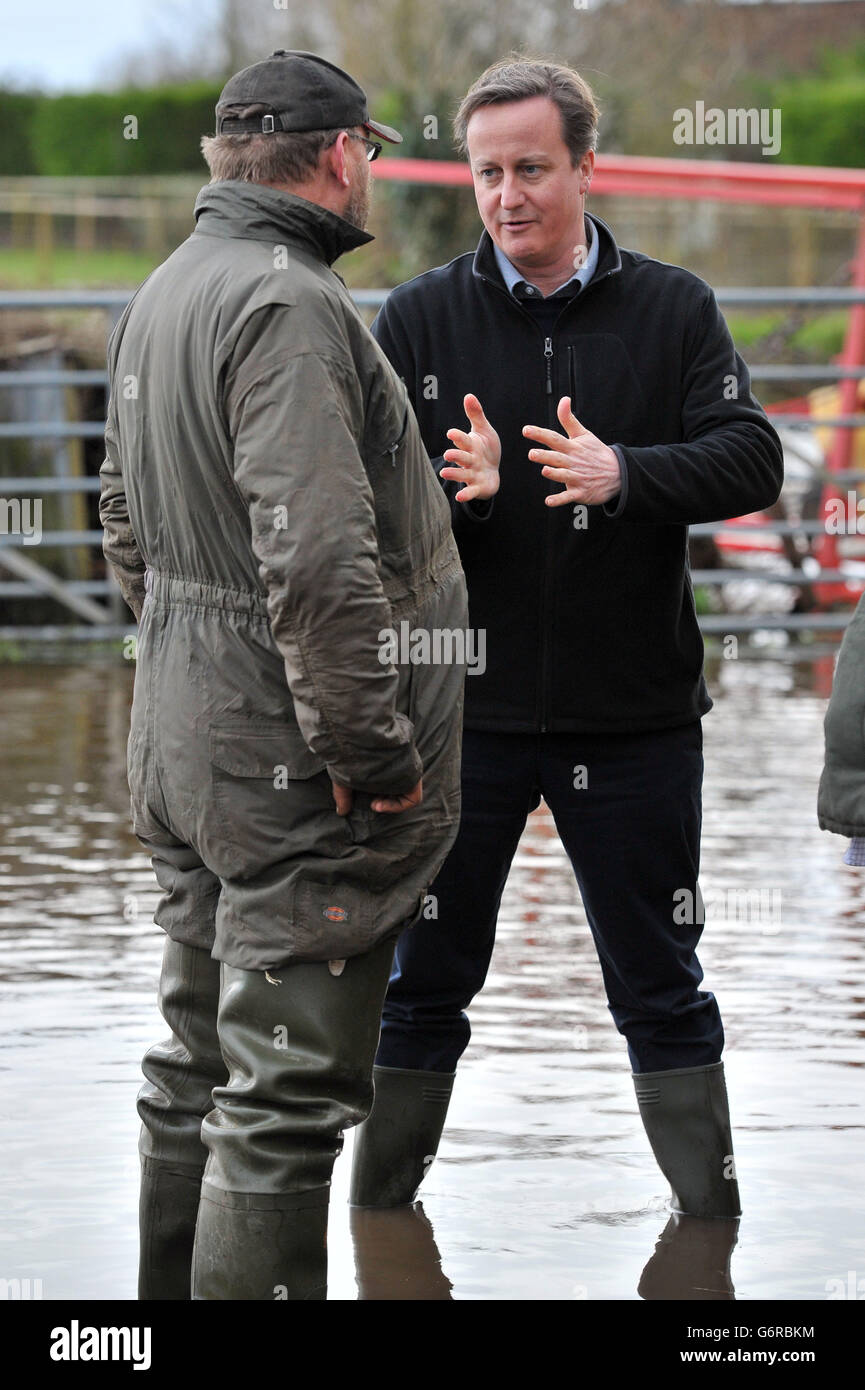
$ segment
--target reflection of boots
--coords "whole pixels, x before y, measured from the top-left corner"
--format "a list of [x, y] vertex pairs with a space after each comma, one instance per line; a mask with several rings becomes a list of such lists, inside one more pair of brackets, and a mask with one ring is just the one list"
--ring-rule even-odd
[[142, 1122], [139, 1144], [141, 1154], [139, 1300], [188, 1300], [190, 1296], [191, 1260], [201, 1181], [207, 1154], [200, 1136], [202, 1119], [212, 1108], [212, 1088], [228, 1079], [218, 1042], [216, 1022], [220, 983], [220, 967], [207, 950], [180, 944], [165, 938], [158, 1003], [172, 1036], [148, 1049], [141, 1066], [146, 1079], [138, 1095], [138, 1109]]
[[674, 1210], [691, 1216], [731, 1219], [741, 1214], [733, 1157], [731, 1131], [723, 1062], [705, 1066], [633, 1075], [642, 1120], [658, 1165], [671, 1185]]
[[197, 1300], [297, 1300], [326, 1298], [326, 1207], [333, 1164], [342, 1147], [342, 1130], [365, 1119], [373, 1102], [372, 1071], [394, 945], [392, 939], [346, 961], [341, 974], [333, 975], [325, 962], [289, 964], [270, 974], [224, 966], [218, 1021], [219, 1035], [230, 1070], [228, 1084], [213, 1089], [213, 1108], [203, 1122], [201, 1133], [209, 1154], [203, 1182], [193, 1258], [192, 1297]]
[[411, 1206], [377, 1210], [370, 1208], [353, 1207], [350, 1212], [350, 1223], [354, 1247], [358, 1293], [358, 1300], [399, 1301], [450, 1301], [452, 1285], [443, 1272], [432, 1226], [419, 1201]]
[[375, 1066], [374, 1071], [375, 1099], [371, 1115], [359, 1129], [355, 1140], [350, 1195], [351, 1204], [364, 1207], [392, 1207], [411, 1203], [437, 1152], [453, 1087], [455, 1074]]
[[739, 1221], [733, 1220], [706, 1219], [673, 1213], [659, 1239], [653, 1255], [643, 1271], [637, 1293], [645, 1300], [731, 1301], [736, 1297], [730, 1274], [730, 1260], [736, 1243]]

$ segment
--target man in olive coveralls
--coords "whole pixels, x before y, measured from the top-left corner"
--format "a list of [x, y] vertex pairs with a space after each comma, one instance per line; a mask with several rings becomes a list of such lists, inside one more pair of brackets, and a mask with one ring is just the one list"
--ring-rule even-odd
[[324, 1299], [329, 1180], [345, 1127], [363, 1120], [372, 1102], [371, 1073], [394, 940], [417, 913], [456, 833], [459, 814], [459, 747], [464, 666], [455, 659], [397, 668], [382, 650], [402, 622], [431, 634], [466, 629], [465, 585], [444, 496], [423, 447], [404, 387], [365, 327], [332, 262], [365, 241], [370, 159], [399, 134], [369, 119], [364, 93], [348, 75], [314, 55], [279, 52], [232, 77], [217, 105], [217, 134], [202, 143], [213, 178], [197, 197], [195, 231], [138, 290], [109, 342], [110, 399], [100, 508], [107, 557], [140, 624], [128, 764], [134, 830], [150, 853], [162, 894], [154, 919], [167, 933], [159, 1000], [172, 1037], [148, 1050], [143, 1068], [140, 1298], [199, 1299]]

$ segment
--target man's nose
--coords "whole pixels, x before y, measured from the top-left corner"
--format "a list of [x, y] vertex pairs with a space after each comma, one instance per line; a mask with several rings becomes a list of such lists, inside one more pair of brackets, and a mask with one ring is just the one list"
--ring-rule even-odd
[[503, 209], [510, 210], [518, 208], [524, 200], [524, 196], [518, 176], [514, 174], [510, 175], [506, 173], [503, 178], [501, 193], [501, 204]]

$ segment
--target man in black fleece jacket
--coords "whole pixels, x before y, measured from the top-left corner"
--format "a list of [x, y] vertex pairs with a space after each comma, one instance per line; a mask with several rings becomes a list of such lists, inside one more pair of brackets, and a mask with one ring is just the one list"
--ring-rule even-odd
[[[679, 1212], [732, 1219], [740, 1213], [722, 1060], [723, 1030], [716, 1000], [704, 990], [696, 949], [703, 925], [681, 904], [698, 903], [703, 716], [712, 707], [702, 672], [703, 649], [688, 570], [687, 525], [746, 514], [774, 503], [782, 482], [782, 451], [777, 435], [758, 404], [710, 287], [692, 272], [619, 247], [608, 225], [583, 211], [593, 169], [598, 115], [590, 90], [577, 73], [555, 64], [518, 60], [494, 65], [469, 90], [455, 121], [458, 142], [469, 154], [484, 231], [478, 248], [392, 292], [372, 331], [405, 382], [426, 444], [451, 502], [480, 660], [466, 681], [461, 826], [458, 840], [432, 889], [439, 916], [419, 922], [400, 939], [385, 1007], [372, 1114], [358, 1132], [351, 1194], [357, 1206], [389, 1206], [411, 1201], [439, 1141], [458, 1059], [470, 1038], [465, 1008], [486, 977], [501, 894], [528, 813], [545, 798], [574, 868], [600, 959], [610, 1010], [628, 1045], [642, 1120]], [[452, 428], [465, 409], [471, 429]]]

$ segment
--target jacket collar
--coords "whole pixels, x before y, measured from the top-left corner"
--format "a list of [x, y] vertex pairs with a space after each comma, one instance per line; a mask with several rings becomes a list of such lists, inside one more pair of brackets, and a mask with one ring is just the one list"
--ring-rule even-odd
[[259, 184], [240, 181], [221, 181], [201, 188], [195, 203], [196, 232], [212, 236], [274, 242], [289, 240], [301, 243], [330, 265], [343, 253], [372, 241], [373, 237], [326, 208], [289, 193]]
[[[608, 275], [621, 271], [622, 265], [620, 252], [614, 236], [608, 225], [592, 212], [590, 217], [599, 237], [599, 254], [598, 263], [589, 285], [593, 286]], [[498, 267], [494, 251], [494, 244], [488, 232], [484, 229], [473, 259], [472, 273], [482, 279], [493, 280], [497, 285], [505, 286]]]

